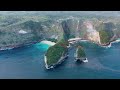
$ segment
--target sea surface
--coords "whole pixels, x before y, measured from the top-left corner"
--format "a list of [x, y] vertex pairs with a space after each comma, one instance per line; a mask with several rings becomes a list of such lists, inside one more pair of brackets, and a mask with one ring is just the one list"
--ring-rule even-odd
[[120, 79], [120, 43], [113, 43], [111, 47], [109, 48], [107, 48], [101, 47], [93, 43], [87, 42], [81, 42], [79, 43], [83, 44], [85, 49], [86, 55], [88, 59], [88, 63], [83, 63], [75, 62], [74, 59], [74, 49], [71, 49], [69, 53], [69, 58], [67, 59], [61, 64], [57, 67], [51, 70], [46, 70], [44, 60], [44, 55], [47, 50], [50, 46], [46, 44], [40, 43], [32, 45], [19, 48], [10, 50], [2, 51], [0, 51], [0, 78], [3, 79]]

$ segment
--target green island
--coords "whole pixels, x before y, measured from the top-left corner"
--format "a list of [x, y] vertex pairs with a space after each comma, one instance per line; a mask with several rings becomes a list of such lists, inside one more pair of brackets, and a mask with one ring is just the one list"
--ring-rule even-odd
[[79, 46], [77, 48], [77, 58], [82, 58], [86, 57], [85, 51], [84, 51], [83, 47]]
[[47, 51], [45, 55], [47, 59], [47, 62], [46, 62], [48, 66], [54, 65], [58, 63], [59, 60], [63, 55], [64, 57], [67, 52], [67, 49], [68, 41], [66, 41], [63, 39], [61, 40], [55, 44], [55, 45], [50, 47]]
[[85, 52], [83, 47], [79, 45], [78, 47], [77, 45], [75, 56], [75, 61], [86, 62], [88, 62], [88, 60], [87, 60]]

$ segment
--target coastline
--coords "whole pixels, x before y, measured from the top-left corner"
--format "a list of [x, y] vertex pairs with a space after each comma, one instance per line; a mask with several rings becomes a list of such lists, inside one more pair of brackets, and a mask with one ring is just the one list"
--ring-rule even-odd
[[[50, 45], [51, 46], [55, 45], [57, 43], [45, 40], [42, 41], [32, 42], [27, 44], [23, 44], [22, 46], [22, 44], [18, 45], [12, 45], [1, 47], [0, 46], [0, 51], [9, 50], [21, 47], [28, 45], [39, 43], [39, 42]], [[109, 45], [105, 45], [103, 46], [97, 43], [100, 47], [109, 48], [112, 46], [112, 43], [119, 43], [120, 42], [120, 38], [119, 38], [114, 41], [110, 42], [110, 44]], [[81, 42], [85, 42], [90, 40], [80, 39], [79, 40]], [[70, 47], [70, 46], [69, 45], [69, 47]]]
[[120, 38], [118, 38], [118, 39], [110, 43], [116, 43], [120, 42]]
[[104, 45], [98, 44], [100, 47], [109, 48], [112, 46], [111, 42], [108, 44]]
[[49, 41], [45, 40], [44, 40], [39, 43], [42, 43], [47, 44], [51, 46], [55, 45], [57, 43]]
[[120, 38], [116, 40], [109, 43], [111, 44], [104, 46], [99, 45], [102, 47], [109, 48], [111, 47], [113, 43], [119, 43], [120, 42]]
[[49, 68], [47, 64], [47, 59], [45, 55], [44, 56], [44, 60], [46, 69], [49, 69], [53, 67], [51, 67]]
[[[98, 43], [95, 44], [98, 44], [100, 47], [109, 48], [111, 47], [113, 43], [119, 43], [120, 42], [120, 38], [119, 38], [115, 40], [110, 42], [109, 44], [103, 45], [102, 45]], [[80, 42], [84, 41], [82, 42], [90, 41], [88, 40], [84, 40], [86, 39], [82, 40], [81, 38]], [[94, 41], [93, 43], [95, 43]]]
[[46, 69], [51, 69], [55, 67], [56, 67], [56, 65], [60, 64], [68, 57], [67, 53], [66, 55], [61, 57], [56, 64], [54, 64], [50, 66], [47, 64], [47, 58], [44, 54], [44, 60]]
[[30, 45], [35, 44], [40, 42], [41, 43], [47, 44], [51, 46], [55, 45], [56, 43], [50, 41], [44, 40], [45, 41], [40, 41], [32, 42], [24, 44], [16, 45], [12, 45], [1, 47], [0, 46], [0, 51], [9, 50], [21, 47], [28, 45]]
[[13, 45], [15, 46], [11, 45], [9, 46], [0, 47], [0, 51], [9, 50], [17, 48], [24, 46], [26, 45]]
[[[120, 40], [116, 40], [112, 42], [108, 43], [110, 44], [103, 45], [89, 40], [85, 39], [78, 38], [76, 39], [77, 38], [73, 38], [68, 40], [70, 44], [73, 44], [78, 41], [81, 42], [85, 42], [90, 41], [90, 42], [98, 44], [100, 47], [109, 48], [111, 47], [112, 43], [120, 42]], [[72, 42], [72, 40], [73, 40], [73, 41]], [[71, 42], [70, 43], [70, 41], [71, 41]]]

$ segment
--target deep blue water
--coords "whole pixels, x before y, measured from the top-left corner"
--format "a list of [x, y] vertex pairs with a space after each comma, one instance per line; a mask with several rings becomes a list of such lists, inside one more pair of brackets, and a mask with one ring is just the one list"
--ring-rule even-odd
[[84, 44], [86, 54], [89, 61], [88, 63], [79, 64], [74, 61], [74, 49], [71, 50], [69, 54], [69, 58], [67, 59], [60, 65], [54, 69], [50, 70], [46, 70], [45, 68], [44, 59], [43, 57], [45, 53], [49, 46], [45, 44], [40, 43], [33, 45], [19, 48], [5, 51], [0, 51], [0, 78], [13, 78], [21, 79], [19, 78], [26, 79], [37, 79], [35, 78], [44, 79], [85, 79], [112, 79], [119, 78], [120, 80], [120, 43], [114, 43], [111, 48], [104, 48], [100, 47], [95, 44], [87, 42], [82, 42], [83, 46]]

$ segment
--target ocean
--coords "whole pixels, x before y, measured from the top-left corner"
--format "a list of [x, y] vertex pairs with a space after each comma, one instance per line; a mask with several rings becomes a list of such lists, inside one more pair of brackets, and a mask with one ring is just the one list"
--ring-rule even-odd
[[72, 49], [70, 50], [68, 59], [67, 59], [61, 64], [55, 68], [50, 70], [46, 70], [44, 60], [44, 55], [47, 50], [50, 46], [46, 44], [41, 43], [33, 44], [35, 45], [25, 46], [20, 48], [9, 50], [4, 51], [0, 51], [0, 78], [3, 79], [120, 79], [120, 43], [112, 43], [112, 47], [108, 48], [101, 47], [93, 43], [87, 42], [81, 42], [82, 45], [84, 45], [85, 50], [87, 58], [88, 58], [88, 63], [83, 63], [75, 62], [74, 59], [74, 51], [76, 50]]

